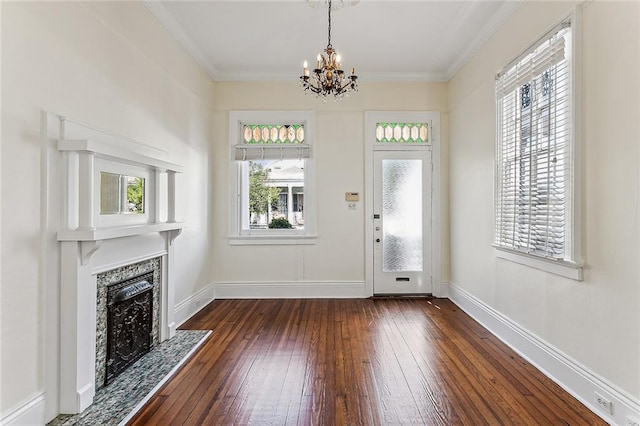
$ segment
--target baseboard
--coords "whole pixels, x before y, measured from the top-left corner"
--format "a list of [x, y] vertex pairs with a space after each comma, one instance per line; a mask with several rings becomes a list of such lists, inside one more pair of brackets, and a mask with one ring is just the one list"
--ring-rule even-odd
[[0, 417], [0, 425], [7, 426], [23, 426], [41, 425], [45, 423], [45, 398], [44, 393], [40, 393], [25, 403], [16, 408], [7, 414]]
[[77, 401], [76, 406], [78, 411], [76, 412], [80, 413], [90, 406], [93, 402], [95, 395], [95, 387], [93, 383], [90, 383], [81, 388], [77, 393], [76, 396]]
[[295, 282], [219, 282], [214, 284], [216, 299], [259, 299], [276, 298], [280, 299], [287, 298], [365, 298], [365, 283], [360, 281], [341, 282], [331, 281], [297, 281]]
[[203, 308], [212, 301], [214, 300], [214, 286], [211, 283], [183, 301], [175, 305], [174, 312], [174, 335], [175, 333], [175, 329], [181, 325]]
[[[488, 305], [454, 284], [449, 282], [449, 297], [453, 302], [497, 337], [604, 420], [611, 424], [623, 426], [638, 424], [640, 417], [640, 401], [606, 380], [598, 376], [576, 361], [522, 327]], [[597, 404], [595, 400], [595, 391], [611, 401], [613, 405], [613, 415], [603, 411]]]
[[449, 287], [450, 283], [448, 282], [440, 282], [440, 292], [438, 296], [437, 294], [437, 297], [444, 298], [449, 298]]

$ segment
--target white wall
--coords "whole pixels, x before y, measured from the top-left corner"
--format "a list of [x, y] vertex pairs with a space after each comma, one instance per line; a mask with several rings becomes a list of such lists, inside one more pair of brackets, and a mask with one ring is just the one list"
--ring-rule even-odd
[[[277, 282], [299, 282], [327, 283], [364, 282], [364, 110], [420, 110], [441, 111], [443, 145], [441, 155], [443, 166], [442, 217], [446, 218], [447, 111], [445, 83], [375, 83], [361, 84], [360, 92], [335, 104], [331, 99], [326, 103], [310, 95], [305, 95], [296, 83], [220, 83], [216, 84], [215, 129], [213, 156], [214, 184], [213, 213], [216, 218], [213, 228], [212, 241], [215, 255], [212, 263], [214, 280], [218, 283]], [[313, 151], [316, 161], [317, 189], [317, 244], [308, 246], [230, 246], [228, 242], [228, 184], [229, 166], [228, 114], [229, 110], [315, 110], [317, 137]], [[344, 192], [360, 192], [361, 200], [356, 211], [347, 210]], [[446, 219], [442, 231], [443, 253], [448, 253], [448, 235]], [[443, 255], [443, 279], [448, 280], [448, 256]]]
[[636, 401], [640, 395], [640, 268], [639, 213], [640, 177], [639, 144], [640, 134], [639, 82], [640, 32], [640, 2], [588, 2], [583, 5], [583, 64], [577, 66], [583, 75], [582, 101], [583, 199], [583, 233], [584, 281], [577, 282], [496, 258], [492, 245], [495, 100], [494, 95], [494, 74], [572, 10], [571, 2], [532, 2], [525, 3], [459, 73], [450, 81], [450, 144], [451, 282], [565, 354]]
[[168, 152], [168, 160], [184, 164], [185, 172], [179, 183], [179, 204], [182, 208], [181, 216], [188, 226], [176, 241], [176, 303], [186, 299], [210, 283], [209, 250], [209, 160], [212, 129], [213, 83], [140, 2], [54, 2], [48, 3], [2, 2], [2, 112], [1, 181], [2, 185], [1, 230], [1, 362], [0, 419], [29, 402], [39, 401], [45, 391], [47, 420], [57, 413], [57, 310], [59, 254], [55, 234], [59, 221], [58, 182], [47, 181], [39, 138], [41, 110], [53, 112], [147, 143]]

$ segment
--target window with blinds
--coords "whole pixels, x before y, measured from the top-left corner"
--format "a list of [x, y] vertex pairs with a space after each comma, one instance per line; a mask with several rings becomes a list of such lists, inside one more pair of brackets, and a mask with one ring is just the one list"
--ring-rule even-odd
[[231, 210], [229, 240], [231, 244], [310, 244], [315, 236], [315, 184], [314, 161], [311, 150], [314, 134], [314, 114], [307, 111], [232, 111], [229, 115], [229, 135], [231, 152], [230, 199]]
[[572, 121], [571, 22], [565, 22], [555, 28], [504, 69], [496, 78], [497, 121], [496, 140], [495, 247], [551, 260], [574, 261], [571, 244], [573, 180], [573, 125]]

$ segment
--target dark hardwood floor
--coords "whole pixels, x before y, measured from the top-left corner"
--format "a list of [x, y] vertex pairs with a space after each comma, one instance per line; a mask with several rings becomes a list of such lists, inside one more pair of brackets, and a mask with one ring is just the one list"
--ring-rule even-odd
[[603, 421], [446, 299], [389, 299], [242, 300], [216, 300], [183, 325], [183, 329], [212, 329], [213, 334], [200, 350], [148, 403], [129, 424], [173, 424], [206, 425], [210, 424], [301, 425], [519, 425], [606, 425]]

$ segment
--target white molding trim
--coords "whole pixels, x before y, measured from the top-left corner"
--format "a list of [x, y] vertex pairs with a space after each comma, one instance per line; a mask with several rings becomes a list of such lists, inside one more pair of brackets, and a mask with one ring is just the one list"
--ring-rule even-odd
[[[448, 74], [437, 72], [387, 72], [367, 73], [358, 73], [360, 79], [367, 82], [447, 82], [449, 78]], [[263, 73], [241, 72], [219, 72], [215, 74], [215, 82], [242, 81], [275, 81], [290, 82], [299, 80], [299, 73]]]
[[[93, 242], [108, 239], [120, 238], [146, 234], [156, 232], [165, 232], [177, 230], [181, 230], [186, 226], [181, 222], [164, 222], [160, 223], [144, 224], [137, 225], [108, 227], [96, 229], [74, 229], [60, 230], [57, 235], [59, 241], [72, 241]], [[96, 249], [100, 247], [95, 247], [94, 252]]]
[[311, 245], [316, 244], [317, 239], [317, 235], [305, 235], [298, 234], [294, 235], [251, 235], [229, 236], [228, 239], [229, 245]]
[[0, 424], [7, 426], [34, 425], [45, 424], [45, 397], [44, 393], [39, 393], [31, 399], [6, 414], [0, 417]]
[[95, 396], [95, 387], [94, 383], [89, 383], [76, 392], [77, 398], [76, 407], [85, 407], [80, 409], [82, 411], [93, 403], [93, 399]]
[[144, 406], [167, 381], [172, 378], [175, 373], [181, 368], [202, 345], [209, 337], [212, 333], [212, 331], [208, 331], [208, 333], [193, 347], [171, 371], [148, 393], [117, 426], [125, 426]]
[[[442, 273], [441, 268], [441, 195], [440, 156], [441, 134], [440, 128], [441, 115], [440, 111], [372, 111], [364, 111], [364, 165], [365, 183], [364, 194], [365, 234], [365, 273], [366, 293], [367, 297], [373, 296], [374, 292], [373, 242], [374, 238], [373, 223], [374, 208], [373, 204], [374, 180], [374, 151], [402, 151], [430, 149], [432, 169], [431, 174], [431, 270], [431, 284], [433, 297], [442, 297], [440, 282]], [[395, 122], [432, 122], [431, 144], [427, 146], [397, 146], [390, 147], [375, 143], [375, 123], [380, 121]]]
[[[228, 209], [229, 213], [228, 228], [229, 245], [244, 244], [269, 244], [269, 241], [291, 244], [315, 243], [317, 219], [317, 183], [315, 151], [316, 134], [316, 110], [233, 110], [228, 113], [229, 160]], [[243, 204], [248, 203], [248, 186], [246, 181], [242, 176], [243, 162], [235, 160], [235, 150], [242, 136], [242, 123], [264, 124], [281, 123], [303, 123], [305, 127], [305, 142], [309, 145], [310, 156], [305, 159], [304, 176], [304, 199], [305, 219], [304, 230], [298, 230], [299, 234], [274, 230], [250, 230], [242, 227], [248, 227], [248, 223], [243, 223], [248, 217], [242, 218]], [[266, 238], [273, 237], [273, 241]]]
[[444, 81], [450, 81], [460, 70], [476, 53], [497, 31], [513, 14], [525, 0], [511, 0], [504, 3], [496, 13], [494, 13], [474, 39], [458, 57], [447, 70]]
[[215, 299], [261, 299], [278, 298], [282, 299], [297, 298], [364, 298], [368, 297], [365, 293], [365, 283], [361, 281], [292, 281], [288, 282], [222, 282], [214, 283], [215, 293]]
[[494, 245], [496, 257], [502, 259], [537, 269], [577, 281], [582, 281], [583, 279], [582, 266], [573, 263], [542, 258], [536, 256], [505, 249]]
[[174, 310], [175, 314], [175, 328], [177, 328], [193, 316], [208, 304], [215, 299], [215, 290], [213, 284], [209, 284], [189, 297], [176, 305]]
[[125, 266], [132, 264], [139, 263], [167, 255], [167, 250], [163, 249], [155, 252], [129, 258], [115, 262], [107, 264], [97, 266], [91, 269], [91, 274], [95, 275], [116, 269]]
[[440, 289], [439, 296], [436, 297], [445, 298], [449, 298], [449, 293], [450, 283], [448, 282], [442, 282], [441, 280], [440, 285]]
[[203, 69], [208, 76], [214, 81], [218, 81], [218, 75], [221, 73], [196, 44], [187, 34], [173, 16], [160, 1], [143, 0], [142, 3], [155, 17], [168, 32]]
[[[362, 74], [363, 81], [372, 82], [413, 82], [417, 81], [428, 82], [446, 82], [451, 80], [455, 75], [493, 35], [521, 5], [524, 0], [512, 0], [504, 3], [497, 12], [493, 14], [471, 43], [464, 50], [445, 72], [395, 72]], [[292, 73], [270, 73], [264, 74], [248, 72], [237, 72], [233, 73], [220, 71], [197, 45], [161, 2], [150, 0], [142, 0], [145, 6], [168, 32], [203, 69], [210, 78], [215, 81], [296, 81], [299, 75]]]
[[[143, 3], [147, 8], [168, 32], [203, 69], [210, 78], [215, 81], [296, 81], [300, 75], [292, 73], [269, 73], [265, 74], [248, 72], [224, 72], [218, 69], [192, 39], [161, 2], [150, 0], [143, 0]], [[448, 82], [464, 65], [491, 37], [500, 27], [517, 9], [524, 0], [513, 0], [504, 3], [480, 31], [478, 35], [450, 67], [444, 72], [396, 72], [363, 74], [359, 76], [366, 82], [413, 82], [417, 81], [428, 82]]]
[[133, 165], [141, 167], [150, 167], [165, 171], [183, 172], [183, 166], [137, 152], [133, 149], [129, 148], [125, 149], [103, 140], [85, 139], [58, 139], [58, 150], [63, 152], [68, 151], [93, 153], [109, 159], [129, 165]]
[[[466, 291], [450, 282], [449, 287], [449, 299], [502, 341], [600, 417], [611, 424], [620, 425], [627, 425], [627, 418], [640, 418], [640, 400], [625, 392], [568, 356]], [[613, 404], [613, 414], [604, 413], [596, 404], [594, 392], [597, 392], [609, 399]]]

